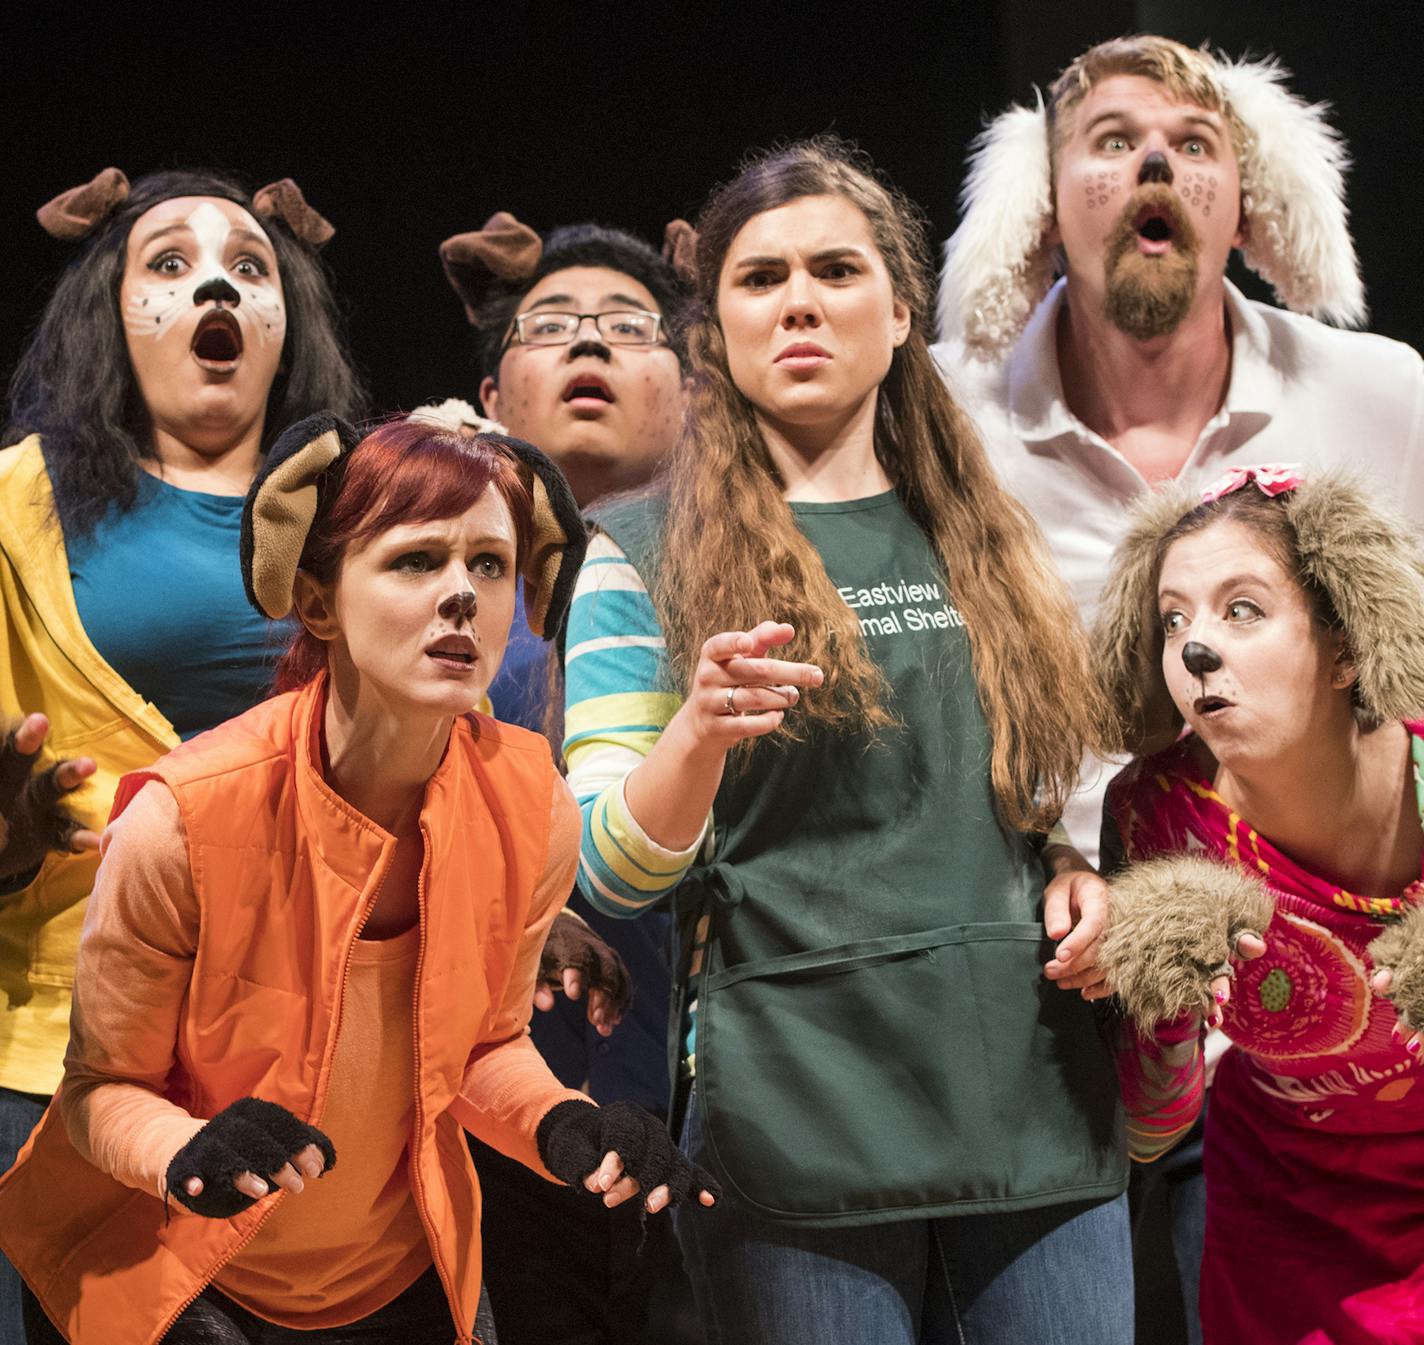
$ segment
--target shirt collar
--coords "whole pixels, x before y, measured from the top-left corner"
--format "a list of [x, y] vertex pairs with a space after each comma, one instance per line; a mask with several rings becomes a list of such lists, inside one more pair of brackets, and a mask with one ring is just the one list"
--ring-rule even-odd
[[[1056, 335], [1059, 315], [1066, 297], [1066, 279], [1059, 278], [1035, 310], [1008, 359], [1008, 408], [1015, 436], [1026, 442], [1050, 440], [1067, 434], [1083, 438], [1094, 437], [1066, 405], [1058, 362]], [[1270, 333], [1265, 319], [1228, 279], [1223, 285], [1232, 336], [1232, 371], [1219, 420], [1239, 414], [1263, 415], [1269, 421], [1281, 397], [1281, 376], [1270, 360]]]

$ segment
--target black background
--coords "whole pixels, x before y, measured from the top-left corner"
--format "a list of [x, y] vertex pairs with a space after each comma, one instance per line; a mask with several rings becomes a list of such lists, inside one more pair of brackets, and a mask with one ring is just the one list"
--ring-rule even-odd
[[33, 209], [111, 162], [133, 177], [161, 166], [196, 165], [231, 169], [255, 184], [291, 175], [339, 231], [327, 250], [357, 360], [381, 411], [474, 391], [467, 329], [435, 255], [440, 240], [506, 208], [538, 229], [588, 217], [658, 238], [667, 219], [691, 212], [748, 147], [828, 129], [856, 138], [930, 216], [937, 244], [953, 230], [963, 153], [984, 117], [1029, 94], [1089, 42], [1138, 28], [1281, 57], [1295, 73], [1293, 87], [1312, 99], [1331, 99], [1357, 159], [1350, 197], [1376, 329], [1418, 345], [1424, 337], [1424, 303], [1414, 277], [1421, 222], [1419, 71], [1424, 67], [1424, 9], [1414, 0], [1110, 0], [793, 6], [481, 3], [459, 6], [383, 5], [376, 10], [230, 4], [107, 7], [35, 6], [4, 19], [6, 159], [0, 210], [8, 282], [0, 293], [0, 374], [7, 375], [69, 250], [37, 229]]

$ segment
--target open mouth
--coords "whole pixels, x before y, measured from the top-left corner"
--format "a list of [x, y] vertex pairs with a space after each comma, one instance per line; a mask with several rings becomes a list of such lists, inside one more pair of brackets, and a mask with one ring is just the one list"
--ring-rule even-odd
[[425, 649], [426, 655], [442, 665], [458, 669], [471, 668], [477, 660], [477, 649], [473, 640], [466, 636], [458, 635], [443, 636]]
[[571, 379], [564, 390], [563, 401], [567, 403], [578, 401], [595, 401], [611, 405], [616, 399], [610, 387], [602, 378], [595, 374], [578, 374]]
[[1175, 231], [1170, 216], [1158, 208], [1148, 208], [1139, 214], [1135, 224], [1135, 232], [1141, 243], [1147, 245], [1147, 250], [1155, 252], [1165, 251], [1173, 242]]
[[237, 363], [243, 352], [243, 341], [240, 327], [235, 317], [226, 310], [216, 309], [202, 316], [193, 338], [190, 351], [201, 364], [228, 369]]
[[1204, 696], [1195, 700], [1193, 707], [1197, 716], [1205, 718], [1209, 717], [1231, 707], [1231, 703], [1221, 696]]

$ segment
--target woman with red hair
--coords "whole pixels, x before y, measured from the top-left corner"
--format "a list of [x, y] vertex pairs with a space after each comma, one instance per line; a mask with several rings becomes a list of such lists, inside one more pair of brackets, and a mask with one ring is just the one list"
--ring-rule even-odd
[[273, 619], [294, 608], [302, 626], [279, 671], [279, 695], [122, 781], [81, 946], [70, 1049], [61, 1091], [0, 1190], [0, 1240], [27, 1282], [29, 1339], [120, 1342], [382, 1341], [474, 1336], [480, 1282], [479, 1191], [461, 1127], [538, 1171], [618, 1203], [643, 1189], [653, 1212], [703, 1185], [655, 1119], [625, 1103], [602, 1108], [558, 1084], [525, 1035], [540, 948], [573, 879], [580, 817], [541, 737], [475, 714], [507, 641], [520, 573], [532, 628], [556, 630], [583, 551], [583, 528], [563, 477], [531, 446], [493, 434], [468, 439], [411, 423], [383, 425], [360, 442], [351, 427], [325, 414], [293, 426], [274, 448], [247, 498], [241, 553], [249, 598]]

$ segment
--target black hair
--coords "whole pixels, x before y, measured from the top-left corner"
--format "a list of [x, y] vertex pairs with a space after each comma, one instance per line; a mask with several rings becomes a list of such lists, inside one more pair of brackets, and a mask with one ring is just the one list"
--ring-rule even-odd
[[664, 335], [682, 362], [685, 357], [682, 322], [686, 293], [670, 263], [647, 243], [626, 231], [586, 222], [558, 227], [543, 237], [543, 249], [535, 273], [515, 282], [493, 279], [474, 317], [477, 365], [481, 376], [496, 379], [505, 337], [525, 297], [548, 274], [574, 266], [602, 267], [628, 275], [648, 289], [662, 314]]
[[[61, 276], [16, 367], [9, 387], [9, 412], [2, 439], [7, 446], [38, 432], [62, 530], [69, 535], [87, 535], [111, 507], [128, 510], [136, 499], [140, 458], [148, 456], [146, 413], [129, 360], [118, 300], [129, 235], [136, 220], [154, 205], [179, 196], [227, 198], [251, 210], [253, 194], [231, 177], [206, 170], [169, 170], [138, 178], [121, 207], [87, 240]], [[269, 394], [264, 429], [263, 452], [286, 425], [322, 409], [355, 419], [364, 409], [364, 393], [338, 330], [335, 306], [326, 271], [313, 250], [297, 239], [279, 217], [261, 220], [276, 255], [287, 313], [287, 329], [281, 363]]]

